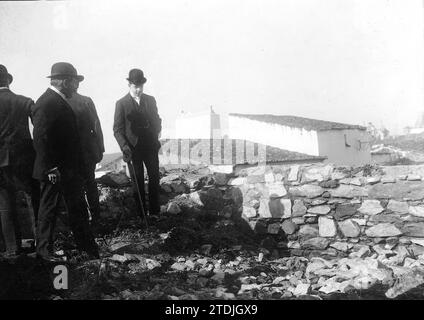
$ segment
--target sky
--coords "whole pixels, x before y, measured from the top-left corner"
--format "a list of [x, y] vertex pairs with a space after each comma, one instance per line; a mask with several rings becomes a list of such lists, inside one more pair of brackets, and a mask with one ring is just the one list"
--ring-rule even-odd
[[405, 126], [413, 125], [424, 110], [424, 51], [423, 0], [224, 0], [86, 1], [56, 1], [0, 2], [0, 63], [5, 65], [15, 78], [10, 88], [15, 92], [37, 99], [49, 85], [47, 76], [53, 63], [60, 61], [71, 62], [85, 79], [80, 85], [80, 93], [91, 97], [95, 103], [103, 129], [107, 153], [119, 151], [112, 129], [115, 103], [129, 91], [126, 79], [131, 68], [141, 68], [146, 75], [145, 93], [155, 96], [165, 132], [173, 132], [175, 118], [182, 112], [196, 112], [208, 110], [211, 105], [217, 113], [263, 113], [299, 116], [324, 120], [363, 125], [371, 122], [378, 127], [384, 125], [394, 134], [400, 134]]

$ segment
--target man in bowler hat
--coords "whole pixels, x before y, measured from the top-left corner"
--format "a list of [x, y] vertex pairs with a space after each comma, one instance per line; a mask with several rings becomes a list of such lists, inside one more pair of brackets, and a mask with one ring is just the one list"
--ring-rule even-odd
[[17, 214], [17, 206], [16, 199], [18, 191], [24, 191], [26, 199], [28, 203], [28, 207], [32, 213], [30, 220], [34, 222], [37, 212], [39, 197], [39, 189], [38, 182], [32, 178], [32, 172], [35, 156], [32, 140], [29, 129], [29, 120], [31, 109], [34, 103], [32, 99], [14, 93], [8, 88], [14, 79], [8, 72], [6, 66], [0, 65], [0, 218], [2, 230], [1, 231], [6, 248], [5, 256], [12, 257], [21, 252], [21, 234], [20, 225]]
[[[146, 200], [144, 188], [144, 170], [143, 163], [146, 167], [148, 176], [149, 215], [158, 215], [160, 211], [159, 200], [159, 167], [158, 152], [161, 146], [159, 139], [159, 134], [161, 130], [161, 121], [154, 97], [143, 93], [143, 87], [146, 81], [142, 70], [138, 69], [130, 70], [128, 78], [129, 93], [116, 102], [113, 128], [115, 137], [124, 155], [124, 161], [129, 162], [130, 168], [133, 166], [134, 170], [130, 170], [131, 178], [133, 182], [134, 196], [139, 210], [141, 211], [141, 205], [146, 209]], [[136, 181], [140, 190], [139, 190], [143, 203], [141, 204], [138, 199]]]
[[[95, 106], [91, 98], [75, 92], [68, 101], [76, 117], [77, 126], [82, 150], [82, 158], [84, 166], [84, 170], [83, 174], [84, 180], [84, 189], [90, 210], [91, 216], [91, 225], [96, 227], [100, 214], [99, 195], [95, 178], [95, 174], [96, 164], [102, 160], [104, 151], [104, 145], [102, 129], [100, 123]], [[79, 81], [75, 81], [77, 90], [79, 86]]]
[[81, 81], [85, 78], [77, 73], [76, 69], [69, 63], [58, 62], [53, 65], [51, 69], [50, 81], [51, 85], [38, 99], [32, 111], [34, 129], [33, 134], [36, 153], [33, 176], [40, 181], [41, 193], [37, 231], [37, 256], [48, 261], [58, 261], [53, 249], [54, 229], [61, 197], [64, 198], [68, 214], [70, 227], [78, 250], [86, 253], [91, 257], [95, 258], [99, 256], [98, 249], [90, 229], [87, 208], [83, 193], [83, 162], [81, 156], [81, 148], [75, 115], [67, 101], [76, 91], [76, 81]]

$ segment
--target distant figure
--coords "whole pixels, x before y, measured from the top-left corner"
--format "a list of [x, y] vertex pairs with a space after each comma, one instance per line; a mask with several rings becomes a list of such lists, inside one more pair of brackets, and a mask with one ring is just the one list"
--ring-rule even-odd
[[84, 164], [81, 156], [82, 152], [75, 115], [67, 101], [76, 91], [78, 87], [77, 81], [82, 81], [85, 77], [78, 75], [75, 68], [70, 63], [60, 62], [54, 64], [51, 69], [50, 81], [51, 85], [41, 96], [37, 101], [32, 111], [34, 129], [33, 132], [36, 155], [33, 176], [41, 182], [41, 195], [38, 219], [36, 248], [38, 257], [46, 261], [55, 262], [62, 260], [54, 255], [53, 247], [54, 237], [54, 228], [62, 195], [66, 204], [70, 225], [78, 250], [86, 253], [91, 257], [95, 258], [99, 257], [98, 249], [90, 229], [87, 208], [83, 192], [83, 182]]
[[[141, 212], [141, 204], [146, 209], [146, 201], [144, 186], [144, 170], [143, 163], [146, 166], [149, 180], [148, 184], [149, 196], [149, 215], [158, 215], [160, 211], [159, 200], [159, 165], [158, 152], [161, 146], [158, 138], [161, 130], [161, 119], [158, 114], [155, 98], [143, 93], [143, 85], [147, 81], [142, 71], [138, 69], [132, 69], [129, 73], [128, 81], [129, 93], [119, 100], [116, 104], [113, 129], [115, 137], [124, 155], [124, 161], [129, 163], [131, 177], [133, 182], [134, 194], [138, 208]], [[138, 182], [140, 194], [143, 204], [139, 203], [137, 192], [136, 181]], [[130, 169], [133, 165], [134, 170]]]
[[[34, 103], [32, 99], [19, 95], [14, 94], [9, 88], [14, 78], [8, 72], [5, 66], [0, 65], [0, 218], [3, 238], [6, 248], [5, 256], [12, 257], [21, 252], [21, 231], [17, 213], [16, 193], [23, 190], [26, 194], [26, 199], [28, 203], [28, 207], [33, 210], [33, 215], [30, 220], [35, 220], [37, 214], [39, 199], [39, 186], [37, 181], [32, 178], [32, 169], [34, 164], [35, 154], [29, 128], [29, 120], [31, 109]], [[28, 195], [31, 194], [31, 202]]]
[[[68, 101], [76, 117], [77, 125], [82, 151], [82, 156], [85, 170], [84, 175], [84, 187], [91, 215], [91, 224], [96, 227], [100, 214], [99, 195], [96, 181], [95, 180], [95, 174], [96, 164], [102, 160], [104, 151], [105, 151], [104, 146], [103, 135], [100, 123], [95, 106], [91, 98], [75, 93]], [[74, 82], [78, 85], [80, 82]]]

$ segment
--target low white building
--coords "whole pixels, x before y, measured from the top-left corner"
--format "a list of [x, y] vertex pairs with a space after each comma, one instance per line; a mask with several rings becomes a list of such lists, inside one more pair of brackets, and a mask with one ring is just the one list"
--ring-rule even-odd
[[209, 139], [213, 137], [218, 139], [221, 138], [221, 126], [220, 115], [214, 112], [211, 106], [210, 110], [202, 112], [194, 113], [183, 113], [178, 116], [175, 121], [175, 136], [170, 138], [179, 139]]
[[420, 134], [424, 132], [424, 127], [406, 127], [404, 130], [405, 134]]
[[240, 114], [232, 113], [228, 115], [228, 137], [231, 139], [243, 139], [267, 145], [286, 150], [317, 156], [327, 157], [326, 162], [342, 165], [360, 165], [371, 163], [370, 144], [370, 135], [363, 126], [346, 124], [305, 118], [293, 116], [258, 114]]

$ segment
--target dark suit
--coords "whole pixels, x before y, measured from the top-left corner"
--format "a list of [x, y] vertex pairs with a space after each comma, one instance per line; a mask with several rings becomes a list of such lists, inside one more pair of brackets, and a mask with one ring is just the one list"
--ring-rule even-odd
[[[37, 253], [41, 256], [47, 256], [53, 254], [53, 238], [55, 222], [61, 197], [63, 195], [66, 205], [71, 229], [78, 249], [92, 253], [97, 252], [97, 247], [90, 230], [88, 220], [88, 214], [82, 188], [83, 180], [82, 174], [83, 166], [81, 155], [81, 149], [75, 116], [69, 104], [57, 93], [48, 88], [45, 93], [38, 99], [32, 111], [32, 115], [34, 127], [34, 145], [36, 152], [36, 156], [33, 174], [35, 178], [41, 181], [41, 195], [37, 231]], [[48, 181], [47, 173], [56, 166], [61, 174], [59, 183], [53, 184]]]
[[95, 172], [96, 164], [102, 160], [104, 151], [105, 151], [104, 146], [103, 135], [100, 123], [95, 106], [91, 98], [78, 94], [74, 94], [68, 101], [76, 117], [78, 131], [80, 139], [82, 152], [82, 156], [85, 170], [84, 175], [85, 180], [84, 185], [91, 213], [94, 217], [98, 218], [100, 213], [99, 196], [97, 186], [95, 179]]
[[[137, 179], [144, 206], [145, 204], [144, 179], [144, 172], [143, 163], [146, 165], [149, 181], [148, 187], [149, 191], [149, 206], [151, 214], [159, 214], [159, 168], [158, 151], [161, 147], [158, 137], [161, 130], [161, 122], [154, 97], [144, 94], [140, 97], [140, 105], [128, 94], [116, 102], [113, 128], [115, 137], [122, 151], [126, 145], [132, 150], [132, 160], [136, 177], [133, 177], [133, 173], [131, 172], [133, 182]], [[140, 205], [137, 195], [135, 195], [137, 205]], [[134, 191], [136, 191], [134, 184]]]
[[[29, 203], [29, 208], [34, 210], [33, 215], [36, 215], [38, 207], [39, 191], [37, 181], [31, 178], [35, 154], [29, 128], [29, 119], [31, 107], [34, 103], [30, 98], [14, 94], [10, 89], [0, 89], [0, 215], [3, 235], [6, 245], [6, 249], [11, 252], [19, 250], [21, 244], [20, 233], [20, 226], [17, 218], [16, 205], [16, 193], [19, 191], [25, 191], [28, 203], [31, 202], [27, 195], [31, 193], [32, 205]], [[32, 215], [30, 220], [35, 220]]]

